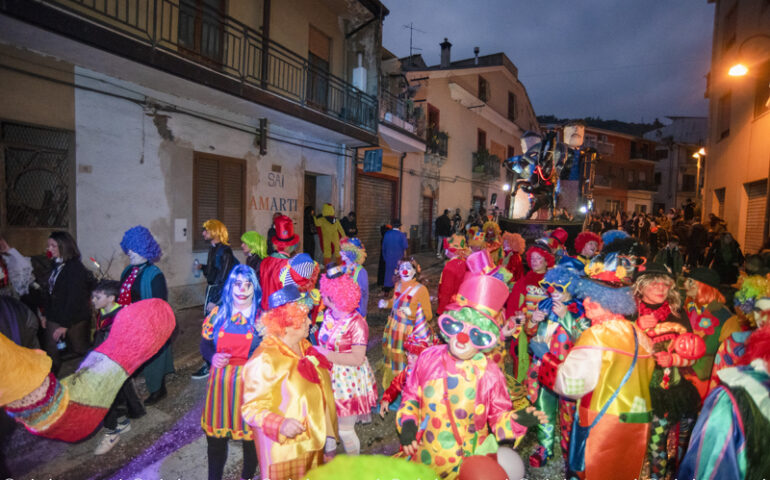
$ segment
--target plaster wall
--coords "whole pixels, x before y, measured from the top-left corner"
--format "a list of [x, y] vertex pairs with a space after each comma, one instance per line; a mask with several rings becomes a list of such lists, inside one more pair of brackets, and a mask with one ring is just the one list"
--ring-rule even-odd
[[[260, 156], [254, 142], [255, 119], [242, 117], [166, 93], [153, 91], [89, 71], [79, 69], [76, 82], [138, 98], [132, 101], [82, 89], [76, 90], [75, 99], [78, 174], [77, 192], [78, 242], [84, 257], [93, 256], [105, 266], [113, 258], [109, 274], [116, 279], [128, 262], [118, 245], [125, 230], [140, 223], [150, 229], [164, 252], [158, 264], [166, 276], [172, 305], [178, 307], [202, 304], [206, 279], [195, 277], [191, 268], [193, 259], [206, 262], [206, 251], [193, 251], [193, 236], [200, 234], [200, 226], [193, 224], [192, 172], [194, 152], [203, 152], [246, 160], [245, 228], [267, 234], [274, 211], [280, 210], [295, 221], [295, 232], [302, 238], [303, 183], [305, 169], [329, 176], [334, 204], [340, 156], [269, 140], [266, 156]], [[145, 97], [162, 100], [192, 113], [147, 109], [141, 102]], [[187, 236], [175, 235], [174, 226], [177, 219], [186, 221]], [[239, 239], [230, 239], [237, 257], [243, 261]]]

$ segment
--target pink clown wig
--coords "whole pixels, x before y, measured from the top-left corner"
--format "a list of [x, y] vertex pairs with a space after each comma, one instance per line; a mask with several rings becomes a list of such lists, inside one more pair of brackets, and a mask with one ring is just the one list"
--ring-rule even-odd
[[349, 313], [357, 309], [359, 305], [361, 293], [358, 284], [351, 276], [343, 274], [334, 278], [330, 278], [325, 275], [320, 279], [320, 290], [322, 295], [328, 297], [339, 310]]

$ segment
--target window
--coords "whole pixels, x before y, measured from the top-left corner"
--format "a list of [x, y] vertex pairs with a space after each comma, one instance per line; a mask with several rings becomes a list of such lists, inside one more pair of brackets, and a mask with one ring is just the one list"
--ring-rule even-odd
[[720, 140], [729, 136], [730, 132], [731, 99], [731, 94], [729, 91], [728, 93], [719, 98], [717, 109], [717, 136]]
[[628, 176], [627, 180], [629, 184], [632, 184], [634, 181], [634, 172], [633, 170], [629, 170], [628, 172]]
[[655, 172], [654, 175], [654, 181], [656, 186], [657, 186], [661, 185], [662, 181], [662, 173], [660, 172]]
[[755, 85], [755, 118], [770, 110], [770, 62], [766, 62], [757, 69], [757, 77]]
[[507, 157], [505, 158], [511, 158], [515, 156], [516, 156], [515, 149], [513, 146], [508, 145], [507, 148]]
[[228, 229], [230, 239], [237, 243], [245, 229], [245, 195], [246, 163], [241, 159], [225, 157], [199, 152], [195, 152], [193, 170], [193, 216], [194, 224], [193, 233], [194, 237], [193, 250], [204, 250], [208, 248], [208, 244], [201, 237], [200, 230], [205, 221], [213, 218], [222, 221]]
[[440, 113], [439, 109], [429, 104], [428, 105], [428, 128], [435, 131], [440, 131]]
[[638, 172], [638, 176], [639, 182], [646, 182], [646, 171], [642, 170]]
[[512, 121], [516, 121], [516, 95], [512, 92], [508, 92], [508, 107], [507, 116], [508, 120]]
[[695, 191], [695, 175], [687, 174], [682, 175], [682, 191], [691, 192]]
[[487, 150], [486, 144], [487, 136], [486, 138], [486, 133], [484, 130], [478, 129], [477, 132], [477, 151]]
[[660, 160], [667, 159], [668, 157], [668, 150], [662, 149], [658, 149], [660, 150], [656, 150], [655, 159], [656, 160]]
[[487, 80], [480, 76], [478, 78], [478, 96], [481, 101], [485, 103], [489, 102], [490, 96], [490, 91], [489, 84]]
[[621, 210], [621, 202], [618, 200], [611, 200], [607, 199], [605, 203], [605, 210], [606, 210], [612, 213], [615, 213]]
[[74, 134], [68, 131], [7, 122], [0, 124], [0, 180], [4, 179], [4, 184], [0, 182], [0, 212], [4, 213], [0, 219], [0, 229], [17, 227], [24, 228], [33, 228], [66, 229], [73, 227], [74, 197], [72, 168], [74, 155]]
[[309, 30], [309, 39], [307, 97], [309, 102], [314, 105], [321, 108], [326, 108], [328, 99], [330, 63], [331, 39], [327, 35], [310, 25]]
[[225, 9], [224, 0], [186, 0], [179, 3], [179, 26], [178, 41], [184, 53], [197, 59], [211, 62], [215, 64], [220, 64], [223, 56], [223, 39], [224, 33], [223, 29]]
[[737, 12], [737, 1], [735, 3], [725, 16], [722, 31], [722, 48], [724, 52], [731, 47], [735, 42], [736, 40]]

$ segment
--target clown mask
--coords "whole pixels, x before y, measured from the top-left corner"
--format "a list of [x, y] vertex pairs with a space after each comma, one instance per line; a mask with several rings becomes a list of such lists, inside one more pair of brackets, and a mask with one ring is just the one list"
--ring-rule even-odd
[[499, 329], [490, 319], [470, 308], [463, 308], [457, 311], [453, 310], [448, 311], [439, 318], [438, 322], [441, 333], [448, 345], [450, 353], [455, 357], [461, 360], [469, 360], [478, 353], [493, 348], [497, 343], [499, 335]]
[[134, 250], [129, 250], [127, 254], [131, 265], [140, 265], [148, 261], [147, 260], [147, 259], [139, 254], [133, 251]]
[[397, 273], [399, 277], [402, 282], [407, 282], [413, 280], [417, 272], [415, 268], [411, 262], [403, 262], [398, 265]]

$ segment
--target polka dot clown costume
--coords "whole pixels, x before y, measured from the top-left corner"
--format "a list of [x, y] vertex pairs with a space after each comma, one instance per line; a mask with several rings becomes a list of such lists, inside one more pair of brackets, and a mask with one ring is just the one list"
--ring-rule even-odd
[[494, 319], [499, 313], [506, 298], [507, 288], [502, 281], [487, 275], [476, 275], [464, 281], [458, 296], [463, 298], [462, 304], [453, 304], [438, 320], [441, 334], [448, 344], [429, 347], [421, 353], [402, 393], [402, 403], [397, 415], [397, 427], [404, 450], [407, 454], [413, 453], [412, 460], [431, 466], [441, 478], [456, 478], [465, 457], [498, 451], [495, 440], [518, 440], [525, 434], [527, 428], [517, 422], [518, 416], [513, 410], [502, 370], [483, 353], [498, 342], [500, 331]]

